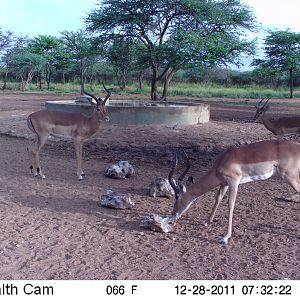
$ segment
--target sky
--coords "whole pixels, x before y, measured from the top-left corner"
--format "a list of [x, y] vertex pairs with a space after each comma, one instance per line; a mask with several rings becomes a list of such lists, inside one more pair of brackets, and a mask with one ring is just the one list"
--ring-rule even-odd
[[259, 23], [261, 23], [264, 29], [278, 29], [280, 30], [289, 28], [295, 32], [300, 32], [300, 24], [299, 9], [300, 5], [299, 0], [244, 0], [244, 3], [251, 7], [253, 9]]
[[[4, 30], [9, 30], [18, 35], [27, 35], [30, 37], [34, 37], [40, 34], [59, 36], [61, 31], [67, 30], [70, 31], [75, 31], [84, 27], [84, 17], [93, 9], [97, 7], [98, 0], [0, 0], [0, 27]], [[258, 21], [262, 24], [262, 29], [284, 29], [289, 28], [293, 31], [300, 32], [300, 18], [299, 9], [300, 5], [299, 0], [243, 0], [243, 2], [253, 8]]]
[[[51, 35], [59, 37], [61, 32], [65, 30], [70, 31], [76, 31], [85, 27], [84, 19], [92, 9], [96, 9], [101, 0], [0, 0], [0, 26], [4, 32], [8, 30], [19, 36], [27, 36], [31, 38], [41, 35]], [[262, 45], [263, 39], [266, 35], [268, 30], [281, 30], [290, 29], [294, 32], [300, 32], [300, 15], [299, 10], [300, 4], [300, 0], [240, 0], [245, 4], [251, 7], [260, 25], [259, 32], [250, 35], [251, 38], [258, 38], [258, 44]], [[249, 64], [245, 63], [245, 69], [249, 68]], [[247, 57], [244, 61], [250, 61]]]
[[98, 0], [0, 0], [0, 26], [4, 31], [8, 30], [17, 35], [27, 36], [31, 38], [40, 35], [53, 35], [58, 37], [62, 31], [76, 31], [84, 27], [84, 19], [91, 10], [97, 7]]

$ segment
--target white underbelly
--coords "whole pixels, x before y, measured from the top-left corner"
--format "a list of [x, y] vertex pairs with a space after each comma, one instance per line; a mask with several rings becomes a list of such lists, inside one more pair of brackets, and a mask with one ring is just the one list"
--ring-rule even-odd
[[260, 174], [252, 175], [241, 177], [240, 182], [240, 184], [244, 183], [253, 182], [251, 181], [265, 180], [272, 177], [276, 172], [276, 168], [274, 166], [273, 169], [270, 171], [266, 173]]
[[72, 139], [74, 138], [70, 135], [66, 135], [62, 134], [51, 133], [50, 135], [50, 139], [52, 137], [56, 138], [67, 139]]
[[62, 126], [58, 126], [60, 125], [56, 126], [52, 129], [51, 135], [55, 137], [66, 138], [72, 138], [72, 133], [73, 129], [72, 127]]

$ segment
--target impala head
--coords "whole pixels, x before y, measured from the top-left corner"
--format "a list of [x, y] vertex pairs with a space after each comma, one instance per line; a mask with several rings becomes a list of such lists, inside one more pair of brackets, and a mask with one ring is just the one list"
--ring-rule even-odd
[[[108, 100], [111, 95], [111, 93], [105, 86], [103, 82], [102, 82], [104, 90], [105, 90], [107, 94], [106, 95], [104, 99], [101, 98], [87, 92], [83, 91], [83, 93], [91, 97], [93, 99], [89, 100], [89, 101], [92, 106], [96, 106], [95, 107], [100, 117], [107, 122], [109, 121], [109, 117], [107, 113], [106, 105], [106, 101]], [[95, 101], [95, 102], [93, 101], [94, 99]]]
[[[271, 99], [269, 98], [265, 98], [261, 99], [259, 103], [255, 105], [256, 111], [254, 118], [254, 121], [256, 121], [260, 119], [263, 115], [269, 108], [268, 101]], [[265, 99], [265, 103], [264, 101]]]
[[174, 179], [174, 173], [177, 167], [178, 163], [178, 154], [176, 151], [172, 167], [168, 177], [169, 181], [169, 182], [175, 193], [175, 199], [176, 199], [173, 210], [172, 214], [174, 215], [181, 214], [184, 207], [186, 207], [184, 196], [187, 190], [187, 187], [194, 183], [194, 180], [192, 176], [188, 177], [188, 178], [184, 184], [183, 182], [184, 178], [187, 174], [190, 168], [189, 158], [188, 157], [185, 151], [183, 151], [184, 157], [186, 162], [186, 166], [184, 171], [182, 173], [178, 178], [178, 180]]

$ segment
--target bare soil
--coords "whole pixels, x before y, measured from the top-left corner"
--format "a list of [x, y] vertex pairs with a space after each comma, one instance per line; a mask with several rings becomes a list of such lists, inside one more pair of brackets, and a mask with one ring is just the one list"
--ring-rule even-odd
[[[59, 96], [51, 94], [0, 93], [0, 149], [1, 157], [0, 180], [0, 224], [1, 228], [0, 247], [0, 279], [230, 279], [300, 279], [299, 231], [299, 199], [287, 200], [295, 193], [288, 184], [276, 178], [268, 180], [241, 185], [235, 207], [233, 236], [228, 245], [220, 245], [217, 240], [226, 232], [227, 220], [227, 202], [222, 202], [215, 221], [208, 229], [201, 225], [207, 218], [214, 202], [214, 190], [199, 198], [170, 233], [157, 233], [140, 227], [141, 219], [152, 213], [167, 215], [172, 211], [174, 199], [148, 197], [148, 187], [156, 177], [168, 175], [174, 149], [185, 149], [192, 160], [191, 174], [197, 179], [209, 169], [219, 153], [230, 146], [275, 138], [262, 124], [252, 122], [255, 101], [242, 99], [211, 99], [211, 122], [201, 125], [172, 127], [164, 125], [131, 126], [103, 124], [99, 132], [84, 143], [84, 168], [86, 175], [82, 182], [76, 179], [76, 161], [72, 140], [49, 139], [41, 154], [41, 161], [46, 176], [45, 180], [33, 177], [29, 169], [30, 161], [26, 148], [33, 142], [33, 134], [27, 129], [26, 118], [29, 113], [43, 108], [45, 100], [66, 99], [73, 96]], [[108, 189], [121, 193], [130, 193], [136, 205], [130, 210], [115, 210], [99, 206], [100, 195]], [[128, 160], [135, 168], [136, 174], [127, 180], [115, 180], [104, 176], [105, 168], [120, 160]], [[300, 100], [273, 99], [272, 111], [277, 114], [300, 115]]]

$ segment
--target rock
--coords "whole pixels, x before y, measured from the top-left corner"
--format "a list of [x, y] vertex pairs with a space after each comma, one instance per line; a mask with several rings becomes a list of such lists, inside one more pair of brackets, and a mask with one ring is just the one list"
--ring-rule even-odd
[[106, 171], [105, 175], [112, 178], [117, 179], [124, 179], [129, 177], [133, 174], [135, 173], [133, 166], [127, 161], [119, 161], [118, 163], [110, 166]]
[[150, 184], [149, 188], [149, 192], [150, 196], [155, 197], [165, 197], [172, 198], [170, 197], [174, 196], [174, 191], [169, 182], [167, 178], [158, 177]]
[[108, 190], [103, 194], [101, 195], [100, 200], [100, 205], [103, 206], [111, 208], [120, 209], [130, 209], [134, 206], [134, 202], [131, 200], [131, 196], [128, 194], [123, 194], [113, 193], [113, 191], [109, 190]]
[[158, 232], [162, 232], [166, 233], [172, 231], [175, 221], [173, 216], [165, 216], [165, 217], [155, 214], [151, 214], [150, 216], [146, 216], [141, 222], [140, 226], [144, 228], [150, 229], [150, 230]]

